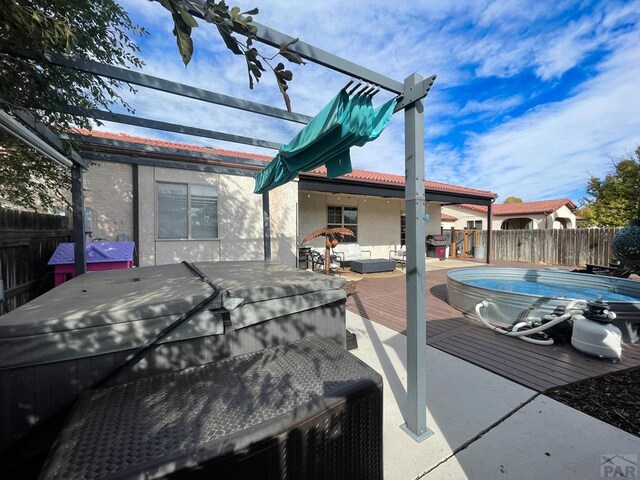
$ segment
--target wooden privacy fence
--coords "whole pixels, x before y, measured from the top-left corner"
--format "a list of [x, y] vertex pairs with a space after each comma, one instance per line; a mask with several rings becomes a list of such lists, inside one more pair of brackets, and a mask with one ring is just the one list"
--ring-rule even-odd
[[5, 302], [0, 307], [0, 314], [14, 309], [30, 300], [36, 296], [53, 287], [53, 277], [47, 263], [59, 243], [70, 241], [69, 221], [66, 217], [35, 213], [0, 209], [0, 272], [4, 289]]
[[[611, 248], [611, 241], [620, 228], [586, 228], [582, 229], [548, 229], [526, 230], [497, 230], [492, 232], [492, 259], [498, 260], [549, 264], [567, 266], [583, 266], [587, 264], [608, 265], [613, 259]], [[478, 235], [478, 244], [486, 244], [487, 231], [480, 231]]]

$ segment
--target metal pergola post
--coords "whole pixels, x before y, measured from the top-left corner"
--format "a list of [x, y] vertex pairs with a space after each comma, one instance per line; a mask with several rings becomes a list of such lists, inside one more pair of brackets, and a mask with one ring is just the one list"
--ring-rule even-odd
[[486, 252], [485, 251], [486, 257], [486, 264], [491, 264], [491, 258], [492, 236], [492, 222], [493, 218], [492, 213], [492, 207], [493, 203], [491, 201], [488, 205], [487, 214], [488, 212], [487, 236], [485, 244]]
[[86, 273], [85, 242], [84, 200], [83, 183], [83, 168], [79, 165], [74, 163], [71, 169], [72, 177], [72, 204], [73, 226], [72, 239], [74, 243], [75, 269], [76, 275], [80, 275]]
[[263, 226], [263, 234], [264, 256], [265, 261], [271, 261], [271, 239], [270, 218], [269, 191], [262, 193]]
[[[405, 195], [407, 260], [406, 265], [406, 296], [407, 314], [406, 318], [407, 352], [407, 398], [405, 424], [401, 427], [418, 442], [433, 434], [426, 426], [426, 322], [425, 231], [424, 137], [424, 109], [421, 101], [417, 101], [405, 109]], [[406, 91], [416, 87], [422, 80], [421, 76], [415, 73], [405, 79], [404, 86]]]

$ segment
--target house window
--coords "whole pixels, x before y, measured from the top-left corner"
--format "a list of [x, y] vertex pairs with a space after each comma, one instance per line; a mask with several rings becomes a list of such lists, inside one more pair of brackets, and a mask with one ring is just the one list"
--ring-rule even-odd
[[218, 237], [217, 199], [217, 188], [210, 186], [169, 183], [157, 183], [157, 239], [212, 239]]
[[475, 229], [482, 230], [482, 220], [478, 220], [474, 221], [467, 221], [467, 229]]
[[401, 214], [400, 221], [400, 244], [401, 246], [406, 245], [406, 214]]
[[358, 212], [356, 207], [334, 207], [330, 206], [328, 209], [328, 217], [327, 224], [328, 228], [341, 227], [350, 229], [355, 234], [352, 236], [343, 237], [345, 242], [357, 242], [358, 228]]

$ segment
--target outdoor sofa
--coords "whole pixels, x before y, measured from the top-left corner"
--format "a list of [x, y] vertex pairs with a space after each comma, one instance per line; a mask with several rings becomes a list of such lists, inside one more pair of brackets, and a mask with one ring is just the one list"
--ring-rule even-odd
[[333, 252], [339, 259], [342, 263], [351, 261], [356, 260], [368, 259], [372, 258], [372, 253], [370, 250], [366, 250], [362, 249], [358, 243], [345, 243], [339, 244], [333, 248]]

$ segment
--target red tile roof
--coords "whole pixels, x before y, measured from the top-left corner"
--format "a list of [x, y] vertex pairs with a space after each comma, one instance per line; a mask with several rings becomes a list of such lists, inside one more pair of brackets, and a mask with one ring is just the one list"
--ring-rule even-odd
[[135, 136], [123, 133], [116, 133], [93, 130], [91, 131], [78, 129], [73, 132], [99, 138], [110, 139], [155, 146], [169, 148], [193, 151], [234, 157], [268, 161], [272, 160], [273, 157], [260, 154], [243, 152], [182, 143]]
[[[162, 147], [222, 155], [233, 157], [261, 160], [267, 162], [271, 161], [273, 157], [265, 155], [221, 149], [169, 141], [145, 138], [122, 133], [114, 133], [95, 130], [75, 130], [74, 133], [100, 138], [119, 140], [126, 142], [137, 143]], [[404, 176], [358, 169], [354, 169], [351, 173], [339, 178], [360, 182], [386, 184], [405, 185]], [[425, 188], [448, 193], [460, 193], [492, 198], [496, 198], [497, 194], [489, 191], [476, 189], [427, 180], [424, 181]], [[302, 172], [300, 176], [326, 176], [326, 170], [324, 166], [309, 172]]]
[[459, 219], [458, 218], [444, 213], [441, 213], [441, 221], [450, 222], [454, 222]]
[[[356, 180], [357, 181], [365, 181], [369, 183], [389, 184], [404, 185], [405, 181], [405, 177], [401, 175], [390, 174], [379, 172], [357, 169], [353, 169], [352, 173], [347, 174], [340, 178]], [[427, 180], [424, 181], [425, 188], [443, 192], [456, 193], [463, 193], [492, 198], [496, 198], [497, 194], [489, 191], [470, 188]], [[303, 175], [322, 177], [326, 175], [326, 167], [323, 166], [312, 171], [301, 173]]]
[[[518, 203], [500, 204], [494, 204], [492, 210], [493, 216], [508, 216], [532, 214], [546, 214], [551, 213], [566, 205], [570, 210], [575, 210], [577, 207], [572, 200], [564, 198], [565, 199], [557, 199]], [[483, 213], [487, 213], [487, 207], [468, 204], [460, 204], [458, 207]]]

